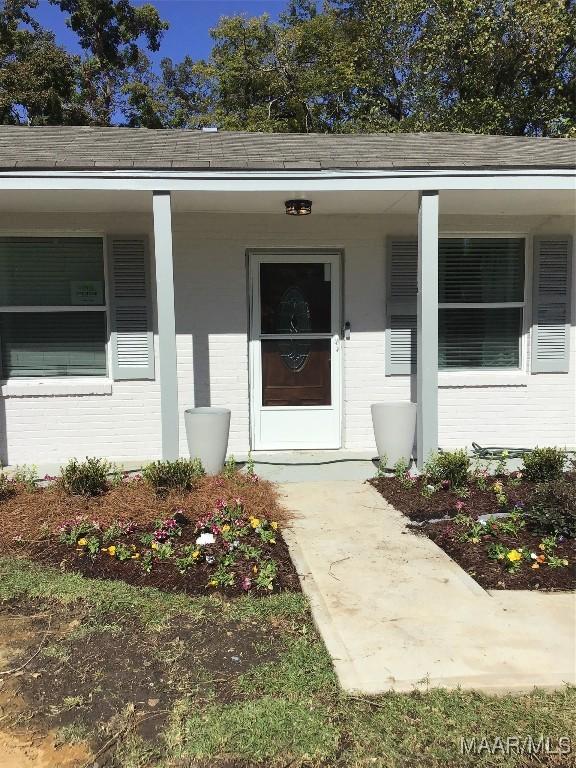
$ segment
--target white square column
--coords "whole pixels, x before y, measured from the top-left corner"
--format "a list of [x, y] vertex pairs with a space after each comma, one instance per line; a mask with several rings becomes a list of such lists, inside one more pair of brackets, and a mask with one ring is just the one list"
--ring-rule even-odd
[[160, 376], [161, 432], [162, 458], [172, 460], [179, 457], [179, 425], [176, 339], [172, 235], [171, 200], [170, 192], [155, 192], [153, 198], [154, 244], [157, 304], [158, 338]]
[[417, 465], [420, 470], [430, 456], [438, 450], [438, 233], [439, 199], [438, 191], [424, 191], [419, 193], [418, 226], [418, 281], [417, 314]]

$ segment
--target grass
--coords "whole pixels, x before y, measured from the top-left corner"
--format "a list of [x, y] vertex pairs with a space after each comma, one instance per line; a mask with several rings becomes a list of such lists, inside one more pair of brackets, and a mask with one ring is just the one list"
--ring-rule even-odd
[[[460, 755], [460, 739], [508, 737], [570, 736], [576, 750], [576, 687], [550, 693], [536, 690], [528, 695], [492, 697], [478, 693], [437, 689], [367, 698], [346, 696], [339, 688], [327, 653], [312, 624], [307, 604], [302, 594], [285, 593], [263, 599], [250, 596], [229, 602], [214, 597], [194, 598], [132, 587], [119, 582], [94, 581], [35, 565], [23, 559], [0, 558], [0, 599], [11, 616], [26, 616], [26, 608], [51, 609], [53, 634], [21, 678], [26, 698], [26, 684], [43, 681], [45, 691], [29, 702], [57, 733], [62, 743], [91, 738], [95, 750], [118, 732], [111, 765], [124, 768], [233, 767], [350, 768], [455, 768], [504, 766], [514, 768], [528, 764], [520, 755]], [[123, 660], [105, 656], [108, 648], [129, 648], [127, 659], [139, 666], [122, 676]], [[60, 686], [54, 693], [60, 706], [49, 710], [51, 681]], [[547, 766], [567, 766], [573, 763], [540, 755]], [[59, 678], [71, 669], [69, 691]], [[23, 654], [28, 659], [39, 640]], [[130, 688], [136, 678], [140, 688]]]

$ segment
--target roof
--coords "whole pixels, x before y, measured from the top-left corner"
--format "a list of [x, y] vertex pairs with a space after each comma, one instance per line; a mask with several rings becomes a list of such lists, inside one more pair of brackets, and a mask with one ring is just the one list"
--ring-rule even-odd
[[557, 139], [448, 133], [314, 134], [284, 134], [106, 127], [50, 127], [0, 126], [0, 170], [97, 169], [243, 170], [288, 169], [444, 169], [576, 168], [576, 142], [568, 139]]

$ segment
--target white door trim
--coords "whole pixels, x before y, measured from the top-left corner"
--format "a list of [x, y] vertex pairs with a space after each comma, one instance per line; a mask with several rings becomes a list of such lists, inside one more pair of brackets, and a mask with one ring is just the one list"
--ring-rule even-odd
[[[342, 447], [342, 343], [341, 339], [343, 251], [336, 249], [271, 249], [248, 249], [249, 348], [250, 443], [253, 450], [296, 450], [337, 449]], [[331, 341], [331, 394], [332, 404], [328, 406], [278, 406], [262, 408], [260, 301], [260, 266], [262, 262], [283, 263], [329, 263], [331, 267], [331, 302], [332, 306]], [[264, 410], [267, 416], [272, 413], [279, 414], [283, 412], [306, 415], [306, 429], [302, 431], [301, 438], [294, 440], [272, 439], [262, 438], [263, 421], [262, 416]], [[300, 338], [326, 338], [329, 334], [303, 334]], [[314, 435], [315, 417], [318, 434]]]

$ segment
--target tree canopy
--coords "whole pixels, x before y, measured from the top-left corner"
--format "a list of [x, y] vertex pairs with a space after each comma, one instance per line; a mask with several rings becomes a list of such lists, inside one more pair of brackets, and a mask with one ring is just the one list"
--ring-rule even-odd
[[73, 56], [33, 19], [38, 0], [4, 0], [0, 12], [0, 118], [2, 122], [61, 123], [195, 128], [212, 124], [227, 130], [321, 132], [418, 131], [454, 131], [520, 135], [576, 136], [576, 0], [325, 0], [321, 7], [313, 0], [289, 0], [277, 22], [268, 17], [224, 16], [211, 32], [214, 46], [207, 60], [195, 58], [193, 50], [179, 62], [164, 57], [158, 69], [152, 67], [145, 51], [159, 51], [166, 25], [153, 5], [134, 5], [128, 0], [49, 0], [62, 10], [84, 53]]

